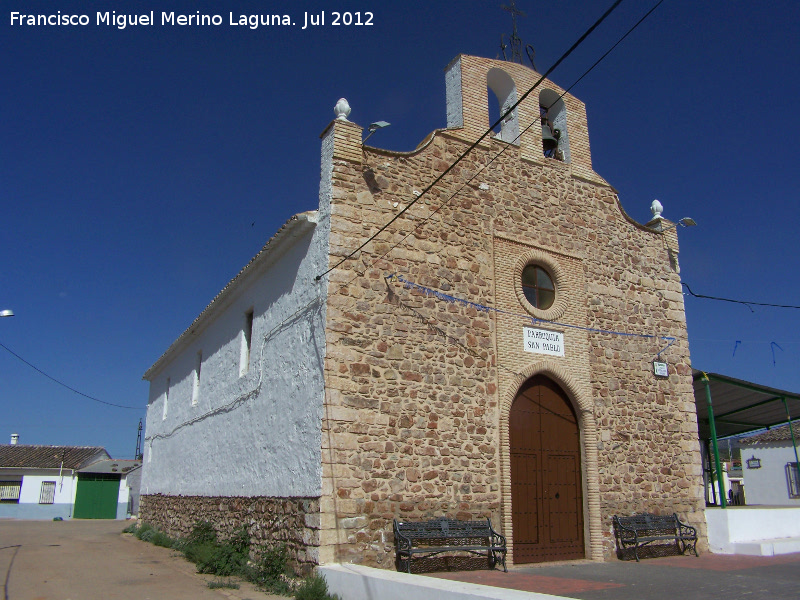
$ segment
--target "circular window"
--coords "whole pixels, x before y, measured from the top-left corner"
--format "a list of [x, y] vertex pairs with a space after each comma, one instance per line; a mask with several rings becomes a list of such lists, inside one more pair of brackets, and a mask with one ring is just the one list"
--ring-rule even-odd
[[528, 302], [535, 308], [542, 310], [547, 310], [552, 306], [555, 300], [555, 287], [552, 278], [546, 270], [537, 265], [527, 265], [523, 270], [521, 276], [521, 282], [522, 290]]

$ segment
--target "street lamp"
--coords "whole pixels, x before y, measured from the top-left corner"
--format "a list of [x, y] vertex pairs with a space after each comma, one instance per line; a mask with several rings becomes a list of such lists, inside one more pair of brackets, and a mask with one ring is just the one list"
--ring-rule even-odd
[[671, 224], [666, 227], [662, 227], [660, 223], [653, 227], [656, 231], [664, 232], [677, 227], [679, 224], [683, 227], [689, 227], [697, 225], [696, 221], [690, 217], [686, 217], [681, 219], [676, 222]]
[[0, 310], [0, 317], [12, 317], [15, 315], [14, 314], [13, 310], [7, 309], [3, 309], [5, 310]]
[[662, 233], [678, 226], [687, 227], [696, 226], [697, 224], [693, 218], [687, 217], [681, 219], [664, 227], [662, 224], [663, 217], [661, 215], [663, 211], [663, 205], [656, 199], [651, 204], [650, 209], [653, 215], [653, 219], [645, 225], [653, 231]]
[[383, 121], [378, 121], [369, 125], [368, 130], [369, 134], [364, 139], [362, 143], [364, 143], [379, 129], [386, 127], [390, 125], [390, 123]]

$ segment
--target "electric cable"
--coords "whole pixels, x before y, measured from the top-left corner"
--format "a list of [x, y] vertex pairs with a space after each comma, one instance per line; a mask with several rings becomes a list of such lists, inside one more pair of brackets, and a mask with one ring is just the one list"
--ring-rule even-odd
[[0, 342], [0, 347], [1, 347], [15, 357], [42, 375], [74, 393], [96, 402], [106, 405], [124, 409], [139, 410], [143, 410], [147, 407], [138, 407], [121, 405], [105, 401], [84, 393], [68, 385], [46, 373], [19, 355]]
[[682, 286], [686, 288], [691, 296], [698, 298], [740, 304], [750, 307], [751, 306], [758, 306], [778, 308], [800, 309], [800, 305], [787, 305], [770, 303], [746, 301], [698, 294], [694, 293], [687, 283], [682, 282]]
[[540, 76], [536, 83], [529, 89], [502, 115], [450, 165], [412, 201], [358, 247], [314, 279], [319, 280], [327, 274], [351, 258], [361, 250], [407, 211], [451, 171], [488, 135], [524, 100], [595, 30], [618, 6], [623, 0], [616, 0], [613, 4], [547, 71], [544, 75]]
[[[386, 252], [372, 260], [369, 266], [365, 267], [364, 273], [358, 274], [343, 285], [348, 286], [356, 279], [366, 273], [366, 269], [383, 259], [402, 243], [406, 241], [409, 237], [461, 193], [463, 189], [469, 185], [513, 144], [536, 123], [535, 119], [521, 131], [511, 142], [507, 144], [473, 175], [435, 209], [412, 229], [400, 240], [391, 246]], [[552, 107], [554, 103], [561, 99], [592, 71], [660, 6], [664, 0], [660, 0], [646, 13], [571, 85], [563, 91], [548, 109]], [[513, 109], [513, 107], [502, 116], [506, 117]], [[382, 232], [379, 231], [369, 240], [365, 244]], [[498, 124], [492, 125], [492, 129]]]
[[[664, 0], [660, 0], [646, 13], [614, 44], [588, 69], [571, 85], [563, 92], [555, 102], [562, 98], [572, 89], [597, 66], [623, 41], [637, 28], [662, 4]], [[552, 107], [552, 103], [551, 105], [548, 109]]]
[[265, 369], [265, 352], [268, 344], [274, 336], [281, 332], [286, 328], [292, 326], [314, 308], [319, 310], [321, 306], [321, 298], [317, 295], [312, 300], [278, 323], [269, 331], [262, 336], [258, 363], [259, 367], [257, 380], [252, 388], [243, 392], [224, 405], [217, 406], [202, 414], [191, 418], [176, 425], [168, 432], [161, 432], [145, 436], [143, 441], [151, 443], [156, 440], [169, 438], [179, 431], [216, 415], [233, 411], [242, 405], [259, 396], [264, 381]]

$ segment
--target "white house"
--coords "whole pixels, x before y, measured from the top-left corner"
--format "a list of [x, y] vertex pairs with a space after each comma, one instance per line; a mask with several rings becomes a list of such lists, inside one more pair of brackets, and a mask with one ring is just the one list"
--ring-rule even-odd
[[28, 519], [81, 518], [123, 519], [127, 517], [130, 492], [127, 482], [127, 474], [141, 466], [141, 461], [112, 460], [104, 448], [94, 447], [23, 445], [14, 443], [9, 445], [0, 445], [0, 518]]
[[[748, 505], [796, 506], [800, 506], [800, 474], [798, 470], [797, 450], [794, 445], [789, 426], [785, 425], [741, 440], [744, 483]], [[793, 427], [795, 441], [800, 442], [800, 423], [794, 422]]]

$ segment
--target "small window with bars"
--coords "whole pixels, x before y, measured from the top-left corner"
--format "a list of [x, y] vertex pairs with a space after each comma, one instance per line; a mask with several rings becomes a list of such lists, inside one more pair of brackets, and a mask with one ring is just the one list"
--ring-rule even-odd
[[0, 481], [0, 502], [19, 502], [21, 483], [21, 481]]
[[800, 469], [797, 462], [791, 462], [786, 465], [787, 480], [790, 498], [800, 498]]
[[41, 485], [39, 504], [53, 504], [54, 502], [55, 491], [56, 481], [43, 481]]

